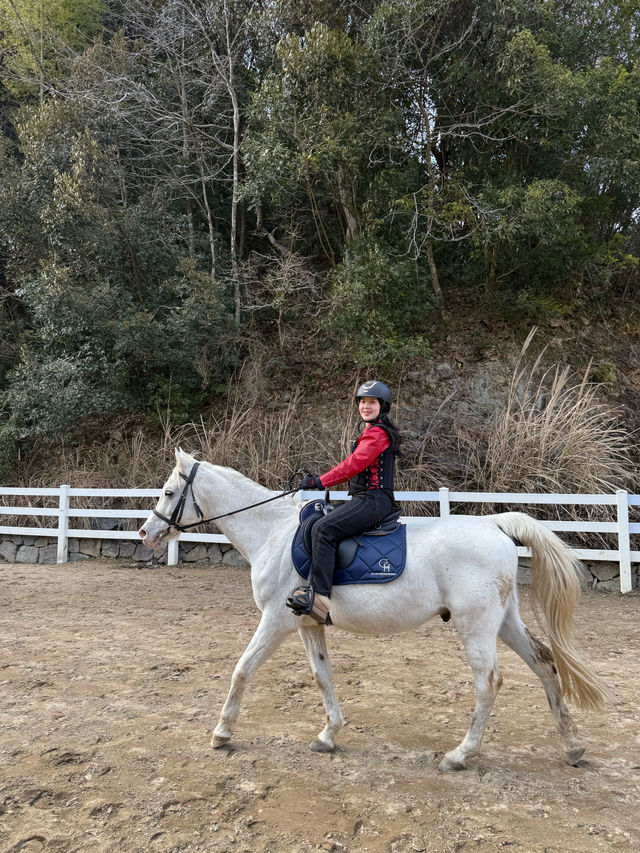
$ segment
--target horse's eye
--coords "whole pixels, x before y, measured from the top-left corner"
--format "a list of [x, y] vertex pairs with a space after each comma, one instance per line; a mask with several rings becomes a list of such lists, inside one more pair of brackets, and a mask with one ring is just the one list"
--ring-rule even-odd
[[172, 490], [168, 489], [164, 491], [164, 493], [166, 497], [171, 498], [173, 495], [174, 494]]

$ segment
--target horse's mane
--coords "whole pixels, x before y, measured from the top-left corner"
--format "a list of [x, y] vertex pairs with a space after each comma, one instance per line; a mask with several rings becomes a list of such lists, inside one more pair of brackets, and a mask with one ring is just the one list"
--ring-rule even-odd
[[[226, 466], [216, 465], [205, 460], [198, 459], [193, 455], [180, 449], [179, 454], [180, 461], [186, 468], [198, 461], [203, 468], [215, 473], [221, 473], [227, 481], [233, 485], [250, 484], [259, 488], [262, 492], [273, 493], [278, 491], [266, 487], [233, 468]], [[277, 501], [268, 505], [269, 509], [257, 508], [258, 513], [282, 514], [284, 519], [293, 510], [298, 513], [302, 501], [298, 493], [283, 497], [283, 501]], [[177, 481], [180, 468], [179, 463], [174, 469], [173, 474]]]
[[[226, 466], [216, 465], [206, 460], [198, 459], [192, 454], [180, 449], [181, 456], [185, 462], [192, 464], [198, 462], [203, 467], [213, 471], [222, 471], [228, 479], [237, 483], [244, 482], [249, 482], [257, 485], [261, 485], [236, 469]], [[180, 466], [176, 466], [178, 470]]]

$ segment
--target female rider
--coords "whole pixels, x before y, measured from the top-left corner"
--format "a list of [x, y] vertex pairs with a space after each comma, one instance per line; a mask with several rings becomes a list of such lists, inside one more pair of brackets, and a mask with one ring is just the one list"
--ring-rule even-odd
[[373, 527], [398, 508], [394, 498], [394, 470], [401, 439], [397, 428], [388, 415], [392, 400], [391, 390], [381, 381], [367, 381], [356, 390], [356, 400], [364, 426], [354, 444], [352, 452], [339, 464], [323, 475], [307, 475], [300, 483], [300, 489], [325, 489], [349, 481], [350, 500], [342, 503], [315, 523], [312, 529], [312, 565], [309, 585], [296, 588], [288, 599], [286, 604], [298, 615], [308, 614], [323, 625], [327, 620], [337, 548], [341, 541]]

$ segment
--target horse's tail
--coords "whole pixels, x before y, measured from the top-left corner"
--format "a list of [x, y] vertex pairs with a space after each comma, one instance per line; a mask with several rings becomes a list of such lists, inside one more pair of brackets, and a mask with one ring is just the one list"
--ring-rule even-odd
[[532, 585], [531, 589], [532, 603], [536, 617], [548, 635], [555, 664], [565, 697], [572, 699], [585, 709], [596, 709], [601, 708], [610, 693], [603, 680], [593, 672], [579, 654], [572, 638], [573, 615], [580, 593], [579, 577], [581, 570], [579, 563], [559, 537], [528, 515], [518, 512], [508, 512], [490, 516], [504, 533], [512, 539], [518, 541], [531, 550]]

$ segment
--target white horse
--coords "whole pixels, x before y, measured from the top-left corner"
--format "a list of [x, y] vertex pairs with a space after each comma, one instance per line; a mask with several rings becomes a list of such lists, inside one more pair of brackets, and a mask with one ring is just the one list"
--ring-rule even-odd
[[[407, 555], [405, 571], [396, 581], [381, 585], [352, 585], [333, 587], [330, 610], [332, 625], [351, 632], [377, 634], [413, 630], [435, 616], [450, 617], [462, 640], [473, 674], [478, 697], [470, 726], [462, 742], [445, 755], [439, 766], [443, 770], [463, 769], [468, 759], [478, 753], [490, 712], [502, 681], [498, 666], [496, 642], [498, 636], [524, 660], [542, 682], [556, 725], [567, 746], [567, 760], [574, 765], [583, 755], [564, 697], [574, 700], [583, 708], [599, 708], [608, 694], [605, 684], [581, 659], [570, 638], [573, 613], [579, 593], [578, 568], [570, 552], [557, 536], [525, 514], [512, 512], [483, 517], [457, 517], [413, 523], [407, 527]], [[221, 748], [231, 737], [239, 714], [241, 696], [258, 667], [271, 656], [287, 636], [298, 629], [326, 707], [326, 725], [309, 747], [316, 752], [332, 751], [344, 720], [335, 694], [324, 629], [307, 616], [296, 616], [285, 605], [287, 596], [300, 582], [289, 553], [301, 502], [289, 496], [219, 520], [216, 524], [250, 563], [254, 599], [262, 615], [256, 631], [234, 670], [229, 691], [210, 745]], [[232, 469], [201, 462], [193, 482], [184, 484], [197, 460], [178, 448], [175, 468], [164, 486], [157, 507], [138, 532], [145, 545], [158, 551], [178, 533], [171, 517], [182, 496], [183, 525], [254, 504], [277, 495]], [[529, 633], [520, 618], [516, 585], [517, 555], [514, 539], [532, 549], [532, 599], [547, 631], [551, 650]]]

